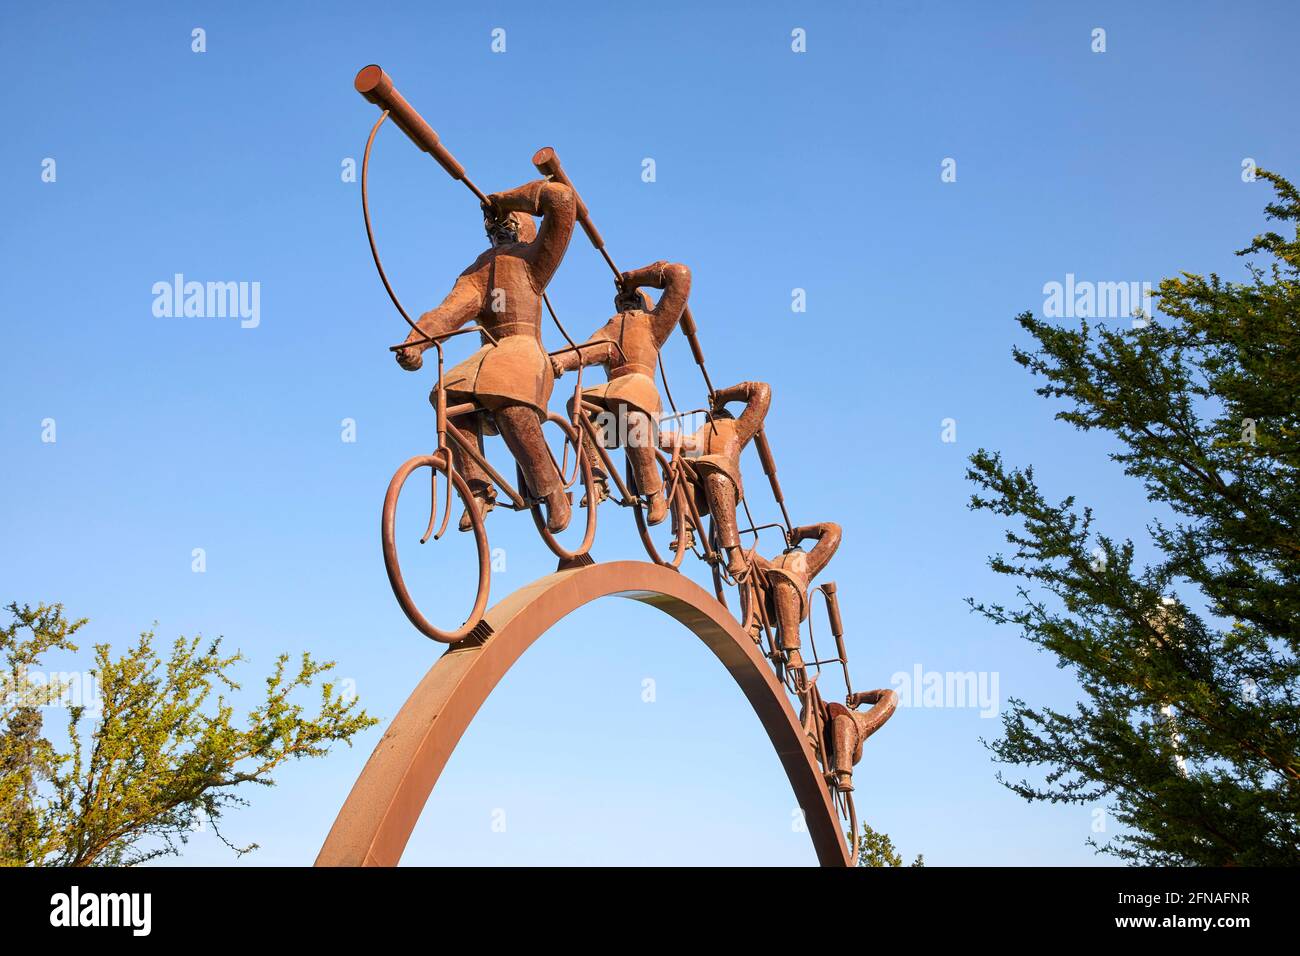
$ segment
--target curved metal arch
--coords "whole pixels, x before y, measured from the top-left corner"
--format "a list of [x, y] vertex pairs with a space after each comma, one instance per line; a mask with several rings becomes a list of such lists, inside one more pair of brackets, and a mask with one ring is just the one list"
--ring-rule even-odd
[[678, 572], [646, 562], [616, 561], [557, 572], [524, 586], [492, 607], [484, 617], [492, 635], [483, 643], [454, 644], [430, 668], [389, 726], [351, 790], [317, 857], [316, 866], [396, 866], [427, 800], [455, 746], [489, 694], [524, 651], [562, 617], [597, 598], [616, 595], [654, 606], [688, 627], [726, 667], [754, 709], [778, 754], [805, 818], [820, 864], [847, 867], [849, 860], [841, 826], [813, 752], [780, 684], [754, 643], [716, 598]]

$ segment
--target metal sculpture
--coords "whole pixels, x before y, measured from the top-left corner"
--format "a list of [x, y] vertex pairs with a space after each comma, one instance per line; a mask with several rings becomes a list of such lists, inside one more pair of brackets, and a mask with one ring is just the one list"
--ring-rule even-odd
[[[792, 527], [764, 424], [772, 400], [769, 385], [752, 381], [714, 390], [690, 307], [691, 270], [661, 260], [626, 274], [616, 266], [582, 199], [551, 147], [537, 151], [532, 163], [544, 177], [502, 193], [484, 194], [382, 70], [373, 64], [358, 73], [354, 88], [383, 111], [368, 136], [362, 167], [362, 207], [370, 247], [382, 284], [411, 331], [393, 350], [402, 369], [419, 370], [426, 350], [436, 350], [438, 378], [429, 397], [435, 411], [437, 447], [402, 464], [389, 484], [380, 524], [385, 567], [400, 607], [420, 632], [450, 646], [412, 695], [371, 757], [321, 851], [317, 864], [395, 864], [443, 765], [482, 700], [523, 650], [562, 615], [598, 596], [617, 593], [659, 606], [695, 631], [729, 668], [765, 725], [796, 791], [822, 864], [843, 865], [856, 858], [857, 823], [851, 775], [867, 739], [893, 715], [898, 697], [889, 689], [853, 693], [835, 583], [809, 588], [840, 545], [840, 527], [831, 522]], [[379, 255], [369, 208], [369, 162], [377, 132], [388, 118], [478, 199], [490, 245], [457, 279], [443, 303], [413, 320], [392, 288]], [[421, 611], [405, 582], [396, 541], [397, 503], [410, 477], [429, 469], [428, 525], [419, 543], [440, 539], [449, 526], [453, 492], [461, 501], [460, 531], [472, 533], [478, 553], [478, 582], [471, 613], [457, 628], [436, 627]], [[564, 259], [575, 224], [580, 226], [615, 276], [615, 316], [580, 345], [568, 334], [545, 290]], [[491, 574], [485, 520], [503, 492], [511, 509], [531, 511], [539, 533], [560, 560], [560, 569], [487, 609]], [[605, 501], [631, 509], [651, 562], [594, 563], [590, 555], [599, 507]], [[679, 411], [664, 368], [661, 347], [679, 324], [704, 381], [707, 403], [700, 409]], [[783, 521], [758, 525], [751, 512], [742, 477], [742, 451], [753, 443]], [[823, 593], [838, 656], [822, 660], [817, 653], [810, 610], [815, 591]], [[492, 467], [483, 452], [484, 435], [500, 435], [516, 460], [517, 488]], [[581, 480], [585, 530], [578, 545], [564, 545], [558, 538], [572, 520], [572, 488]], [[688, 551], [704, 561], [713, 576], [713, 596], [677, 573]], [[844, 672], [845, 704], [821, 700], [821, 666], [834, 663]], [[479, 332], [479, 349], [447, 371], [443, 348], [450, 338]], [[576, 372], [566, 418], [548, 409], [555, 380]], [[543, 306], [568, 344], [548, 353], [541, 344]], [[759, 555], [760, 534], [779, 530], [784, 550], [772, 560]], [[583, 369], [604, 365], [607, 383], [583, 389]], [[739, 590], [740, 621], [727, 612], [726, 587]], [[624, 481], [609, 454], [621, 444], [627, 459]], [[671, 514], [669, 541], [656, 543], [654, 531]], [[665, 414], [654, 378], [656, 366], [671, 413]], [[800, 630], [806, 621], [811, 660], [805, 661]], [[546, 425], [559, 432], [559, 455], [546, 438]], [[684, 430], [691, 415], [704, 415], [702, 427]], [[841, 838], [839, 815], [851, 826], [848, 844]], [[797, 720], [784, 687], [802, 706]], [[663, 289], [655, 303], [642, 288]], [[736, 509], [743, 508], [748, 527], [740, 528]], [[808, 553], [798, 545], [816, 539]]]
[[[657, 458], [658, 424], [663, 405], [653, 379], [662, 347], [679, 322], [689, 295], [692, 274], [685, 265], [660, 261], [621, 275], [614, 302], [616, 314], [581, 346], [553, 360], [557, 376], [586, 365], [601, 364], [606, 368], [607, 384], [586, 389], [580, 394], [583, 405], [614, 416], [599, 444], [609, 448], [621, 436], [639, 494], [648, 500], [646, 523], [652, 526], [664, 521], [668, 508]], [[593, 460], [600, 498], [608, 497], [607, 473]], [[640, 289], [645, 286], [664, 290], [657, 305]]]
[[448, 649], [432, 666], [385, 732], [347, 798], [318, 855], [316, 865], [393, 866], [399, 860], [422, 809], [456, 745], [486, 697], [525, 650], [563, 616], [592, 601], [614, 594], [655, 607], [674, 618], [700, 638], [736, 681], [761, 722], [783, 766], [801, 808], [819, 861], [825, 866], [846, 866], [850, 858], [819, 766], [771, 668], [725, 608], [688, 577], [646, 562], [616, 561], [553, 573], [510, 594], [486, 613], [494, 634], [486, 642], [468, 641]]
[[[680, 437], [681, 445], [692, 455], [696, 473], [703, 478], [698, 488], [697, 507], [712, 516], [716, 546], [726, 558], [726, 569], [733, 578], [741, 579], [747, 571], [748, 563], [742, 549], [736, 517], [737, 504], [744, 498], [740, 461], [742, 450], [759, 434], [770, 405], [771, 388], [763, 382], [743, 382], [715, 392], [711, 396], [709, 421], [692, 435]], [[725, 406], [732, 402], [744, 402], [744, 408], [739, 417], [733, 416]]]
[[[413, 372], [422, 366], [422, 353], [437, 340], [477, 320], [482, 346], [472, 355], [442, 375], [430, 402], [454, 402], [466, 411], [447, 416], [446, 426], [458, 449], [454, 457], [471, 490], [474, 506], [483, 516], [495, 506], [496, 497], [487, 471], [465, 450], [481, 444], [485, 427], [499, 433], [517, 460], [533, 497], [547, 503], [547, 530], [557, 534], [568, 526], [570, 511], [561, 476], [541, 435], [554, 380], [551, 361], [541, 347], [541, 295], [563, 259], [576, 220], [573, 193], [562, 184], [539, 180], [486, 198], [484, 225], [491, 244], [458, 278], [442, 304], [422, 315], [395, 356], [400, 366]], [[470, 530], [472, 522], [468, 509], [460, 523], [460, 531]], [[534, 214], [543, 217], [540, 229], [531, 221]]]
[[[748, 594], [756, 594], [763, 605], [763, 613], [767, 621], [775, 624], [781, 660], [794, 683], [794, 691], [801, 694], [806, 677], [805, 665], [801, 655], [800, 625], [809, 617], [810, 583], [826, 566], [837, 550], [842, 536], [840, 526], [832, 521], [794, 528], [789, 537], [790, 546], [775, 559], [769, 560], [752, 551], [750, 559], [755, 572], [753, 586]], [[817, 542], [809, 553], [797, 546], [804, 540], [813, 540]]]

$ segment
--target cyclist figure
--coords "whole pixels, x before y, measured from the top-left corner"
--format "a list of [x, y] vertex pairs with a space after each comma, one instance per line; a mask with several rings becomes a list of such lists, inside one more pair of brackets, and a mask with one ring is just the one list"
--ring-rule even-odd
[[[812, 580], [826, 567], [838, 548], [842, 535], [840, 526], [831, 521], [794, 528], [790, 535], [790, 547], [774, 560], [767, 560], [751, 549], [750, 558], [758, 573], [767, 619], [775, 622], [778, 634], [778, 646], [785, 655], [787, 668], [793, 673], [796, 686], [802, 686], [805, 666], [800, 653], [801, 641], [800, 626], [809, 615], [809, 591]], [[807, 553], [798, 546], [801, 541], [813, 539], [817, 542]]]
[[[852, 769], [861, 760], [864, 742], [891, 718], [898, 706], [898, 693], [892, 689], [876, 689], [849, 695], [846, 706], [835, 702], [825, 705], [825, 715], [830, 724], [827, 743], [838, 790], [852, 792]], [[871, 708], [864, 713], [857, 710], [863, 704], [872, 704]]]
[[[674, 433], [661, 436], [661, 444], [670, 449], [675, 441], [680, 440], [682, 448], [690, 454], [690, 462], [702, 480], [702, 488], [697, 487], [697, 507], [701, 516], [712, 513], [719, 546], [723, 550], [731, 575], [741, 575], [747, 567], [746, 554], [741, 550], [736, 517], [737, 504], [744, 498], [740, 469], [740, 454], [759, 431], [770, 406], [771, 394], [769, 385], [761, 382], [744, 382], [714, 392], [712, 404], [712, 419], [692, 435], [680, 436]], [[724, 407], [731, 402], [745, 402], [745, 408], [737, 419]]]
[[[546, 500], [548, 530], [558, 534], [570, 521], [570, 503], [541, 430], [554, 382], [553, 368], [541, 344], [542, 295], [565, 255], [576, 220], [576, 200], [569, 186], [543, 179], [486, 198], [484, 225], [491, 244], [458, 278], [442, 304], [422, 315], [416, 325], [425, 336], [439, 336], [477, 320], [496, 340], [496, 345], [484, 334], [480, 350], [443, 374], [449, 404], [472, 402], [492, 416], [488, 423], [478, 411], [448, 419], [448, 426], [463, 443], [480, 446], [485, 426], [500, 435], [521, 467], [533, 498]], [[495, 505], [495, 491], [488, 475], [452, 445], [456, 468], [467, 479], [475, 504], [485, 516]], [[413, 371], [422, 367], [422, 353], [431, 346], [412, 330], [405, 347], [396, 353], [400, 367]], [[471, 528], [468, 510], [459, 521], [462, 532]], [[542, 216], [540, 229], [535, 226], [531, 216]]]
[[[582, 401], [594, 403], [617, 417], [617, 432], [622, 434], [639, 493], [649, 499], [647, 521], [651, 526], [661, 523], [669, 505], [662, 492], [662, 479], [656, 458], [659, 417], [663, 406], [653, 378], [660, 350], [677, 325], [685, 309], [691, 285], [691, 272], [687, 266], [662, 260], [621, 275], [614, 301], [617, 313], [578, 350], [561, 353], [552, 360], [556, 376], [583, 366], [604, 364], [608, 382], [582, 391]], [[607, 477], [595, 451], [586, 448], [601, 501], [609, 495]], [[664, 290], [656, 306], [640, 288], [645, 286]], [[606, 428], [602, 440], [606, 448], [616, 447], [619, 441]], [[570, 400], [569, 415], [575, 412]]]
[[[898, 706], [898, 693], [891, 689], [877, 689], [848, 695], [846, 706], [837, 702], [827, 704], [821, 697], [814, 677], [800, 693], [801, 703], [800, 722], [824, 767], [840, 791], [849, 792], [853, 790], [852, 769], [861, 760], [864, 742], [890, 719]], [[864, 714], [856, 709], [864, 703], [874, 705]]]

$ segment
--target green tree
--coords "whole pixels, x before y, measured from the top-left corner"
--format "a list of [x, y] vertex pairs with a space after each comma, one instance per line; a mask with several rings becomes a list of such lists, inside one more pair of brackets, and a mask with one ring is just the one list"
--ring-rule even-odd
[[[856, 866], [861, 867], [904, 867], [901, 855], [896, 850], [891, 839], [887, 834], [876, 831], [863, 821], [861, 827]], [[910, 866], [915, 867], [924, 867], [923, 856], [918, 855]], [[845, 835], [851, 838], [851, 833]]]
[[1140, 482], [1154, 508], [1143, 541], [1156, 558], [1139, 564], [1133, 538], [1115, 539], [1095, 532], [1093, 511], [1070, 496], [1055, 504], [1041, 493], [1032, 467], [1008, 468], [997, 454], [982, 449], [971, 457], [968, 476], [978, 487], [970, 506], [1010, 519], [1010, 554], [991, 557], [991, 568], [1018, 581], [1016, 606], [970, 602], [993, 622], [1018, 626], [1026, 639], [1055, 655], [1081, 682], [1080, 702], [1070, 712], [1010, 701], [1001, 738], [989, 744], [998, 762], [1043, 770], [1041, 781], [1001, 781], [1028, 800], [1107, 805], [1128, 831], [1093, 846], [1134, 863], [1196, 865], [1300, 865], [1300, 706], [1297, 681], [1300, 615], [1300, 196], [1285, 178], [1261, 172], [1276, 194], [1265, 213], [1287, 232], [1266, 231], [1237, 254], [1249, 257], [1245, 283], [1184, 272], [1159, 284], [1160, 316], [1130, 328], [1057, 327], [1026, 313], [1017, 318], [1036, 346], [1012, 351], [1016, 361], [1041, 379], [1037, 394], [1062, 404], [1055, 418], [1083, 430], [1109, 432], [1118, 442], [1110, 458]]
[[224, 809], [247, 803], [236, 791], [242, 784], [273, 785], [272, 770], [289, 760], [324, 755], [333, 742], [345, 741], [377, 722], [326, 681], [319, 682], [319, 707], [311, 717], [292, 697], [311, 690], [334, 662], [317, 663], [305, 653], [294, 670], [284, 654], [265, 681], [265, 697], [240, 721], [225, 694], [240, 690], [231, 674], [243, 655], [222, 653], [220, 640], [177, 639], [165, 657], [153, 649], [154, 634], [146, 632], [119, 658], [103, 643], [93, 648], [97, 711], [71, 705], [65, 745], [58, 747], [43, 736], [40, 708], [62, 700], [67, 686], [30, 679], [47, 651], [77, 651], [72, 638], [86, 621], [65, 619], [61, 605], [11, 606], [11, 622], [0, 630], [0, 650], [7, 666], [0, 685], [0, 865], [130, 865], [179, 851], [191, 832], [206, 824], [240, 855], [257, 846], [235, 847], [216, 828]]

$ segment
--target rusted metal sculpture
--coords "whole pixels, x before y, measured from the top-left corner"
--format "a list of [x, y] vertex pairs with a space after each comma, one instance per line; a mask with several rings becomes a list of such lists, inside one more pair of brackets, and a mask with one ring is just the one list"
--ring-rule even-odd
[[739, 685], [764, 727], [790, 781], [819, 861], [826, 866], [845, 866], [850, 860], [830, 797], [802, 729], [770, 668], [734, 619], [710, 595], [687, 577], [648, 562], [616, 561], [554, 573], [516, 591], [491, 609], [485, 619], [495, 633], [485, 644], [470, 642], [449, 649], [431, 668], [386, 731], [348, 797], [317, 858], [317, 866], [393, 866], [399, 860], [422, 809], [460, 737], [489, 693], [530, 645], [566, 614], [602, 596], [617, 595], [656, 607], [683, 624], [705, 643]]
[[[499, 433], [521, 466], [532, 495], [547, 502], [547, 529], [556, 534], [568, 526], [570, 510], [561, 475], [554, 466], [542, 432], [554, 380], [551, 363], [541, 345], [541, 295], [563, 259], [576, 220], [573, 193], [561, 184], [538, 180], [509, 191], [487, 196], [484, 224], [491, 244], [457, 279], [452, 290], [440, 305], [421, 316], [396, 358], [406, 370], [418, 370], [431, 341], [476, 320], [482, 329], [480, 350], [441, 376], [448, 402], [470, 403], [476, 410], [448, 419], [447, 426], [461, 448], [482, 442], [485, 412], [491, 413], [490, 427]], [[488, 474], [468, 455], [458, 454], [456, 462], [483, 514], [493, 509], [496, 497]], [[468, 512], [459, 523], [463, 532], [472, 526]], [[540, 230], [532, 222], [534, 214], [543, 217]]]
[[[682, 444], [692, 455], [694, 468], [703, 478], [697, 505], [702, 514], [707, 511], [713, 518], [717, 545], [726, 558], [728, 571], [734, 578], [743, 575], [748, 567], [741, 545], [736, 518], [737, 505], [744, 497], [740, 463], [741, 452], [758, 433], [770, 406], [771, 390], [765, 382], [743, 382], [713, 393], [710, 420], [692, 435], [681, 437]], [[737, 418], [725, 408], [732, 402], [744, 402], [744, 408]]]
[[[321, 864], [395, 864], [441, 768], [479, 705], [523, 650], [561, 616], [595, 597], [617, 593], [656, 605], [694, 630], [729, 668], [762, 720], [792, 781], [822, 863], [842, 866], [857, 856], [852, 774], [865, 742], [894, 713], [898, 696], [888, 689], [853, 693], [836, 587], [832, 581], [810, 589], [837, 549], [842, 532], [833, 522], [792, 527], [764, 423], [772, 398], [768, 384], [752, 381], [714, 390], [688, 301], [692, 272], [684, 265], [663, 261], [621, 273], [553, 148], [537, 150], [532, 163], [544, 177], [502, 193], [484, 194], [377, 65], [359, 72], [354, 88], [382, 111], [367, 140], [362, 166], [362, 205], [371, 252], [384, 288], [411, 331], [393, 350], [402, 369], [418, 370], [428, 349], [436, 351], [438, 378], [430, 395], [436, 418], [437, 447], [402, 464], [388, 486], [381, 526], [384, 561], [396, 598], [409, 619], [424, 635], [451, 645], [399, 713], [356, 784], [317, 861]], [[478, 199], [490, 245], [457, 279], [443, 303], [413, 320], [383, 271], [369, 209], [369, 164], [376, 133], [388, 118]], [[428, 471], [429, 517], [421, 544], [446, 532], [454, 493], [463, 506], [459, 529], [472, 533], [478, 553], [478, 584], [470, 614], [458, 628], [437, 628], [419, 609], [404, 580], [396, 542], [397, 503], [410, 478]], [[566, 253], [575, 225], [580, 225], [615, 276], [615, 316], [581, 345], [570, 338], [545, 291]], [[540, 534], [561, 561], [560, 569], [487, 609], [491, 571], [484, 519], [501, 491], [513, 510], [530, 510]], [[651, 563], [617, 562], [593, 565], [590, 555], [599, 505], [606, 500], [631, 509]], [[661, 347], [680, 323], [704, 382], [707, 400], [702, 409], [679, 411], [664, 368]], [[753, 519], [742, 480], [741, 453], [753, 441], [783, 521], [759, 526]], [[823, 593], [838, 656], [818, 656], [810, 612], [814, 590]], [[483, 454], [483, 436], [499, 434], [516, 460], [518, 489], [496, 471]], [[581, 481], [586, 519], [581, 543], [566, 546], [556, 538], [571, 522], [571, 488]], [[676, 572], [689, 551], [707, 563], [714, 578], [714, 597]], [[845, 703], [825, 703], [818, 685], [822, 666], [833, 662], [843, 668]], [[478, 350], [445, 372], [444, 345], [458, 336], [478, 332]], [[576, 372], [567, 418], [549, 410], [555, 379]], [[568, 344], [548, 353], [541, 344], [543, 307]], [[760, 533], [779, 528], [785, 550], [770, 560], [758, 554]], [[725, 585], [740, 588], [740, 622], [726, 612]], [[583, 369], [604, 365], [606, 384], [582, 388]], [[650, 532], [672, 512], [671, 538], [666, 549]], [[626, 482], [611, 462], [610, 451], [622, 444], [627, 455]], [[594, 423], [599, 415], [613, 415], [616, 425], [614, 440]], [[682, 430], [686, 417], [702, 413], [708, 421], [692, 433]], [[797, 720], [782, 687], [783, 676], [803, 711]], [[559, 432], [563, 450], [558, 455], [546, 439], [545, 426]], [[854, 832], [847, 846], [841, 838], [836, 808]], [[804, 660], [801, 627], [807, 621], [811, 660]], [[706, 516], [710, 524], [697, 551], [696, 534]], [[672, 413], [665, 416], [655, 366]], [[656, 304], [642, 289], [663, 289]], [[743, 507], [748, 527], [740, 528], [736, 509]], [[737, 417], [727, 405], [744, 403]]]
[[[764, 604], [764, 615], [769, 622], [774, 622], [779, 639], [778, 646], [788, 673], [792, 676], [797, 694], [805, 678], [805, 665], [801, 655], [800, 625], [809, 615], [811, 582], [826, 566], [837, 550], [842, 536], [840, 526], [831, 521], [794, 528], [790, 534], [790, 547], [771, 561], [752, 551], [755, 582]], [[816, 540], [814, 547], [806, 552], [797, 545], [804, 540]]]
[[[621, 436], [640, 494], [648, 500], [647, 524], [658, 525], [669, 509], [656, 453], [662, 404], [654, 379], [661, 349], [682, 316], [690, 290], [691, 272], [685, 265], [660, 261], [621, 275], [614, 303], [616, 314], [580, 347], [554, 359], [556, 375], [588, 365], [601, 364], [606, 368], [607, 383], [583, 390], [581, 401], [613, 416], [613, 435], [602, 435], [604, 447], [613, 447]], [[608, 497], [607, 475], [597, 461], [592, 462], [601, 497]], [[645, 286], [664, 290], [657, 305], [641, 290]]]
[[[477, 633], [490, 591], [490, 554], [482, 520], [496, 497], [493, 483], [507, 494], [514, 510], [530, 509], [546, 544], [566, 563], [585, 558], [594, 538], [596, 511], [589, 508], [583, 541], [570, 551], [554, 537], [569, 521], [568, 487], [581, 477], [590, 493], [593, 479], [577, 433], [565, 419], [546, 410], [554, 375], [550, 362], [540, 347], [540, 302], [555, 316], [544, 289], [566, 251], [576, 210], [574, 198], [563, 185], [539, 181], [504, 194], [487, 196], [475, 185], [424, 119], [410, 106], [379, 67], [371, 65], [358, 72], [354, 85], [358, 92], [383, 110], [367, 141], [362, 168], [362, 204], [372, 256], [388, 295], [412, 330], [405, 342], [392, 348], [405, 368], [419, 368], [424, 349], [437, 349], [438, 378], [430, 398], [436, 412], [438, 449], [406, 461], [393, 476], [385, 498], [381, 529], [386, 570], [398, 602], [417, 629], [432, 639], [450, 643]], [[446, 302], [416, 322], [402, 305], [385, 273], [375, 239], [368, 204], [369, 161], [376, 133], [390, 115], [407, 136], [480, 200], [491, 245], [461, 276]], [[397, 503], [408, 478], [426, 468], [430, 471], [431, 502], [428, 524], [420, 543], [439, 539], [446, 530], [453, 489], [465, 504], [460, 527], [474, 532], [479, 564], [478, 586], [471, 614], [459, 628], [444, 629], [431, 624], [412, 598], [401, 570], [395, 535]], [[495, 470], [482, 455], [481, 438], [484, 429], [500, 432], [517, 459], [520, 486], [529, 485], [533, 494], [526, 497]], [[478, 331], [484, 343], [475, 355], [444, 376], [443, 342], [454, 335]], [[574, 477], [567, 479], [541, 434], [542, 421], [553, 423], [563, 432], [566, 460], [571, 447], [575, 459]], [[436, 534], [439, 474], [446, 484], [443, 520]], [[542, 230], [534, 229], [529, 211], [544, 215]], [[448, 406], [448, 395], [467, 400]]]
[[[852, 792], [852, 769], [861, 760], [865, 741], [888, 721], [898, 706], [898, 693], [891, 689], [875, 689], [848, 695], [847, 706], [834, 702], [827, 704], [825, 717], [830, 722], [830, 731], [827, 737], [830, 747], [830, 762], [834, 769], [836, 787], [843, 792]], [[865, 703], [873, 706], [865, 713], [856, 710]]]

